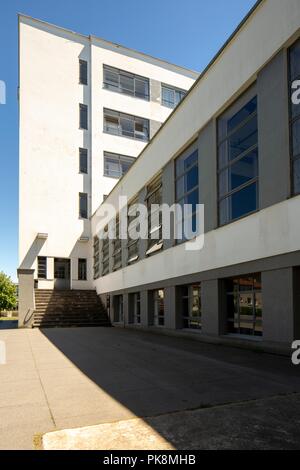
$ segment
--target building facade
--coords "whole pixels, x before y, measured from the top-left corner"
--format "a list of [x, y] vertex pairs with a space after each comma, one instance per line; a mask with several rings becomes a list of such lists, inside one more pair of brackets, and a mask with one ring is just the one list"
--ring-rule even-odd
[[98, 209], [92, 218], [92, 233], [94, 240], [94, 280], [97, 291], [106, 305], [113, 324], [129, 327], [179, 331], [187, 334], [247, 344], [259, 344], [263, 347], [286, 346], [300, 337], [300, 105], [291, 99], [300, 76], [300, 5], [298, 0], [263, 0], [258, 2], [196, 82], [189, 92], [131, 168], [111, 192], [105, 202], [112, 204], [117, 209], [120, 196], [126, 195], [131, 204], [137, 201], [147, 204], [150, 199], [171, 205], [181, 201], [204, 204], [204, 248], [194, 251], [188, 249], [194, 240], [178, 243], [173, 236], [166, 239], [157, 237], [156, 242], [109, 239], [103, 240], [98, 235]]
[[92, 258], [91, 216], [119, 179], [127, 170], [197, 78], [197, 73], [93, 36], [84, 36], [32, 18], [19, 15], [19, 93], [20, 133], [19, 250], [20, 270], [33, 269], [37, 288], [94, 289]]

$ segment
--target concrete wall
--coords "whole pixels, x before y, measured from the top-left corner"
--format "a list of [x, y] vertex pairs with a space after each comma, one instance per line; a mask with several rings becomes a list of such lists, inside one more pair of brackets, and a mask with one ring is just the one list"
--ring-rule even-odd
[[259, 192], [259, 204], [261, 209], [277, 203], [288, 198], [291, 194], [290, 181], [289, 133], [288, 92], [288, 84], [287, 79], [288, 75], [287, 54], [286, 49], [282, 49], [260, 72], [257, 78], [258, 108], [258, 118], [259, 174], [260, 179]]

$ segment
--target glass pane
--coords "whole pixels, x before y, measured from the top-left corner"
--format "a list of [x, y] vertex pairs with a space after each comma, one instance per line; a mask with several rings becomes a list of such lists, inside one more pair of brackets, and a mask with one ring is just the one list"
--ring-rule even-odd
[[105, 157], [105, 175], [112, 176], [110, 177], [115, 177], [119, 178], [121, 175], [121, 171], [119, 162], [118, 158], [115, 158]]
[[198, 191], [198, 189], [197, 189], [191, 193], [187, 196], [186, 195], [185, 202], [187, 204], [191, 204], [192, 206], [192, 212], [196, 211], [196, 204], [200, 203], [199, 202]]
[[162, 103], [167, 106], [173, 108], [175, 105], [174, 90], [163, 86], [162, 89]]
[[132, 137], [134, 137], [134, 120], [129, 118], [121, 117], [120, 120], [121, 131], [122, 135]]
[[252, 334], [253, 332], [253, 319], [254, 321], [253, 314], [253, 301], [254, 299], [253, 294], [249, 294], [245, 293], [246, 294], [240, 294], [239, 296], [240, 318], [240, 333], [243, 334]]
[[148, 98], [149, 94], [149, 84], [148, 80], [145, 79], [145, 80], [137, 78], [135, 78], [135, 96], [142, 98]]
[[257, 183], [254, 183], [224, 199], [220, 202], [219, 209], [220, 224], [223, 224], [247, 214], [256, 210], [258, 206], [257, 195]]
[[175, 106], [181, 101], [185, 94], [185, 93], [178, 90], [175, 90]]
[[147, 140], [148, 138], [148, 122], [145, 120], [137, 118], [135, 118], [135, 138], [142, 140]]
[[257, 183], [254, 183], [236, 193], [231, 196], [232, 202], [232, 219], [234, 219], [251, 212], [256, 210], [258, 206], [257, 203]]
[[105, 131], [106, 131], [113, 134], [119, 134], [119, 118], [114, 116], [106, 115], [104, 117], [104, 121]]
[[122, 175], [123, 175], [128, 171], [134, 160], [135, 159], [125, 159], [121, 157], [120, 162], [122, 170]]
[[184, 155], [176, 159], [176, 174], [177, 178], [179, 176], [187, 170], [192, 166], [197, 163], [198, 159], [198, 152], [196, 149], [196, 151], [189, 155], [188, 156]]
[[240, 128], [232, 135], [229, 137], [228, 144], [228, 160], [231, 160], [235, 158], [239, 155], [244, 152], [249, 148], [257, 143], [257, 116], [254, 116], [253, 118]]
[[299, 40], [291, 47], [290, 52], [290, 76], [291, 80], [295, 79], [296, 78], [300, 75], [300, 40]]
[[300, 155], [300, 119], [299, 119], [293, 124], [292, 129], [292, 133], [293, 139], [292, 137], [293, 147], [293, 156], [295, 156]]
[[124, 93], [133, 95], [134, 93], [134, 78], [126, 75], [121, 74], [120, 77], [120, 86], [121, 92], [125, 92]]
[[244, 184], [254, 178], [258, 175], [258, 166], [257, 149], [243, 157], [243, 158], [226, 169], [219, 175], [219, 194], [221, 197], [232, 190]]
[[294, 194], [296, 194], [300, 193], [300, 158], [298, 158], [293, 164], [293, 190]]
[[240, 110], [229, 120], [228, 121], [227, 129], [227, 133], [229, 133], [234, 130], [234, 128], [238, 126], [240, 124], [254, 112], [256, 111], [257, 107], [257, 98], [256, 96], [250, 101]]
[[110, 70], [108, 69], [104, 69], [104, 84], [105, 84], [107, 88], [114, 89], [118, 89], [119, 87], [119, 75], [117, 71]]
[[219, 118], [218, 123], [218, 141], [222, 140], [239, 125], [246, 119], [254, 112], [256, 111], [257, 107], [257, 98], [256, 96], [252, 99], [242, 108], [230, 118], [228, 120], [227, 116]]

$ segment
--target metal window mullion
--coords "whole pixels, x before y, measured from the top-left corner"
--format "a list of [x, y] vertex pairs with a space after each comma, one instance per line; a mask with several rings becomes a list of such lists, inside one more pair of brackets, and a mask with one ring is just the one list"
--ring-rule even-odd
[[254, 117], [257, 116], [257, 108], [253, 113], [246, 118], [229, 133], [226, 134], [226, 138], [225, 136], [222, 140], [218, 141], [218, 146], [219, 146], [233, 135], [242, 127], [247, 123]]
[[249, 181], [229, 192], [228, 192], [223, 196], [219, 197], [218, 201], [220, 202], [238, 192], [255, 183], [259, 180], [258, 176], [254, 178], [253, 178]]
[[[243, 152], [233, 159], [228, 161], [225, 166], [222, 167], [217, 169], [218, 174], [222, 173], [225, 170], [229, 168], [240, 160], [247, 156], [250, 153], [254, 151], [252, 150], [258, 149], [258, 143], [256, 143]], [[218, 152], [219, 154], [219, 149]]]
[[[175, 182], [184, 176], [192, 169], [196, 166], [198, 166], [198, 162], [197, 159], [194, 163], [180, 174], [175, 176]], [[176, 169], [175, 168], [175, 172], [176, 174]]]

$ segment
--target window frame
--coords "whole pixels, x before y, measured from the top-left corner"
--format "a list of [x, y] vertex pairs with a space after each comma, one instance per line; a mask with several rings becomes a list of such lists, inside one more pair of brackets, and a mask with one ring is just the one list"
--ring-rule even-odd
[[[175, 205], [185, 200], [185, 198], [197, 190], [198, 196], [198, 200], [197, 204], [201, 203], [200, 202], [200, 196], [199, 173], [199, 157], [197, 143], [192, 143], [188, 148], [175, 158], [174, 163], [174, 185]], [[189, 173], [191, 169], [195, 168], [197, 166], [198, 176], [197, 185], [187, 191], [184, 191], [180, 197], [177, 196], [177, 183], [180, 179], [185, 177]], [[180, 173], [178, 174], [177, 166], [177, 162], [181, 159], [185, 160], [191, 157], [195, 152], [197, 155], [196, 161], [189, 167]], [[182, 238], [180, 239], [176, 238], [178, 221], [176, 214], [175, 217], [175, 223], [174, 244], [178, 245], [187, 241], [184, 237], [184, 235], [182, 232]], [[183, 212], [181, 223], [183, 229], [184, 225], [184, 214]], [[192, 211], [191, 218], [197, 214], [197, 211]]]
[[[161, 209], [158, 209], [159, 215], [159, 221], [158, 225], [152, 230], [151, 223], [151, 216], [152, 212], [151, 208], [152, 204], [159, 204], [161, 208], [162, 200], [162, 175], [161, 173], [153, 179], [147, 186], [147, 192], [145, 198], [146, 203], [147, 207], [148, 219], [148, 226], [147, 243], [146, 256], [150, 256], [159, 252], [163, 247], [162, 222], [162, 216]], [[160, 199], [159, 203], [155, 201], [156, 202], [150, 202], [153, 196], [159, 195], [160, 192]], [[155, 231], [159, 231], [160, 238], [151, 238], [151, 234], [157, 232]]]
[[[262, 300], [262, 288], [261, 273], [251, 273], [245, 275], [235, 276], [225, 279], [226, 307], [226, 334], [231, 335], [243, 337], [256, 338], [262, 338], [263, 334], [263, 304], [261, 307], [261, 316], [259, 317], [256, 314], [256, 295], [259, 294]], [[241, 332], [241, 312], [240, 298], [241, 294], [247, 295], [252, 298], [252, 334], [242, 333]], [[231, 312], [228, 311], [228, 298], [232, 296], [234, 304], [234, 298], [235, 294], [237, 299], [237, 319], [238, 323], [237, 332], [230, 331], [229, 324], [233, 324], [233, 330], [235, 323], [235, 311]], [[240, 283], [241, 279], [247, 279], [252, 278], [252, 285], [251, 289], [240, 289]], [[255, 334], [257, 322], [257, 318], [261, 319], [261, 334]], [[237, 289], [229, 290], [226, 283], [232, 282], [234, 286], [234, 281], [239, 281], [235, 285], [239, 285]], [[254, 283], [255, 279], [257, 279], [261, 287], [256, 289]]]
[[[124, 176], [136, 159], [137, 158], [121, 154], [114, 153], [112, 152], [104, 151], [103, 156], [103, 176], [116, 179], [120, 179], [123, 175]], [[112, 159], [116, 158], [116, 163], [118, 163], [120, 174], [119, 176], [115, 176], [110, 174], [106, 171], [106, 166], [105, 166], [107, 157], [108, 158]], [[123, 162], [127, 161], [127, 163], [130, 163], [130, 166], [126, 172], [123, 172], [122, 161], [123, 159]]]
[[87, 281], [87, 259], [85, 258], [78, 258], [78, 280], [81, 281]]
[[[300, 37], [293, 42], [287, 51], [288, 77], [288, 89], [289, 111], [289, 142], [290, 180], [291, 195], [292, 197], [296, 196], [300, 194], [300, 183], [299, 186], [299, 190], [297, 193], [295, 190], [295, 173], [294, 166], [297, 161], [300, 161], [300, 152], [294, 157], [293, 144], [293, 136], [294, 138], [293, 128], [294, 124], [299, 121], [300, 125], [300, 113], [293, 117], [292, 114], [292, 100], [291, 102], [292, 93], [291, 84], [296, 80], [300, 80], [300, 73], [296, 77], [292, 78], [292, 70], [291, 63], [292, 65], [291, 56], [291, 52], [293, 48], [298, 42], [300, 45]], [[298, 106], [300, 107], [300, 103]]]
[[[79, 192], [79, 218], [82, 219], [88, 219], [88, 193]], [[81, 205], [82, 198], [86, 199], [85, 200], [86, 206], [86, 215], [82, 212]]]
[[[79, 150], [79, 173], [82, 174], [88, 174], [88, 149], [80, 147]], [[86, 165], [83, 170], [82, 161], [82, 157], [84, 157], [86, 160]], [[86, 171], [84, 171], [85, 167], [86, 169]]]
[[[236, 100], [220, 115], [216, 118], [216, 137], [217, 159], [217, 213], [218, 227], [222, 227], [247, 217], [259, 211], [259, 164], [258, 111], [258, 96], [256, 82], [240, 97]], [[231, 190], [226, 192], [221, 197], [220, 192], [220, 176], [223, 172], [228, 171], [235, 164], [255, 151], [257, 154], [257, 176]], [[239, 154], [231, 160], [228, 158], [226, 164], [220, 167], [220, 150], [223, 144], [229, 141], [230, 138], [240, 129], [253, 119], [256, 116], [257, 136], [257, 142]], [[246, 188], [256, 184], [256, 209], [253, 210], [235, 218], [231, 218], [225, 222], [221, 223], [221, 212], [220, 208], [221, 202], [232, 197], [233, 195], [238, 193]], [[226, 118], [228, 121], [252, 101], [256, 96], [256, 110], [241, 121], [229, 132], [221, 138], [219, 136], [219, 124], [220, 120]]]
[[[171, 109], [175, 109], [175, 108], [182, 100], [186, 95], [187, 94], [187, 90], [184, 90], [180, 88], [170, 85], [163, 83], [161, 85], [161, 105], [167, 107]], [[172, 91], [174, 99], [173, 101], [174, 105], [167, 104], [167, 101], [164, 100], [163, 95], [163, 90], [164, 88], [169, 90]], [[176, 105], [176, 102], [175, 98], [176, 96], [176, 92], [181, 93], [179, 94], [183, 95]]]
[[98, 236], [94, 236], [93, 243], [93, 263], [94, 279], [98, 279], [100, 276], [100, 241]]
[[120, 219], [119, 214], [118, 214], [114, 221], [115, 225], [115, 238], [112, 243], [113, 250], [112, 254], [113, 264], [113, 271], [116, 271], [122, 268], [122, 240], [120, 237]]
[[108, 225], [107, 224], [103, 231], [107, 234], [102, 239], [101, 254], [102, 252], [101, 267], [101, 276], [105, 276], [105, 275], [109, 274], [110, 270], [109, 261], [110, 263], [109, 243], [108, 229]]
[[[201, 282], [187, 285], [181, 286], [180, 294], [180, 298], [182, 303], [182, 328], [191, 331], [202, 331], [202, 313], [201, 290]], [[199, 308], [200, 314], [196, 316], [192, 315], [193, 302], [194, 296], [193, 291], [196, 287], [199, 291], [198, 297], [199, 301]], [[183, 307], [183, 300], [187, 298], [188, 306], [188, 315], [184, 314]], [[185, 326], [185, 321], [187, 321], [189, 325], [193, 321], [191, 320], [197, 321], [198, 325], [197, 327], [193, 328], [190, 326]], [[187, 295], [183, 294], [183, 289], [187, 289]]]
[[[138, 75], [109, 65], [103, 64], [103, 88], [107, 90], [123, 94], [146, 101], [150, 101], [150, 82], [149, 78]], [[118, 75], [118, 84], [113, 90], [114, 85], [107, 83], [105, 77], [105, 71], [107, 70]], [[121, 77], [123, 76], [133, 80], [133, 93], [127, 92], [121, 85]], [[144, 97], [140, 96], [136, 90], [136, 83], [138, 80], [147, 83], [147, 92]]]
[[[156, 327], [161, 328], [165, 327], [165, 292], [164, 288], [159, 288], [152, 291], [153, 301], [153, 325]], [[163, 307], [163, 314], [159, 314], [160, 308], [160, 303], [162, 303]], [[162, 297], [158, 297], [160, 292], [164, 293], [163, 294]], [[161, 325], [159, 321], [161, 318], [163, 321]], [[157, 312], [159, 313], [156, 313], [156, 305], [157, 307]]]
[[[88, 85], [88, 63], [87, 61], [83, 59], [79, 59], [79, 84], [86, 85]], [[83, 74], [82, 69], [84, 70], [85, 68], [86, 72], [85, 74], [84, 72]]]
[[[138, 202], [138, 196], [136, 196], [136, 197], [132, 199], [130, 203], [128, 204], [127, 221], [127, 265], [131, 265], [139, 260], [139, 238], [135, 239], [131, 239], [130, 237], [130, 233], [129, 226], [134, 220], [138, 219], [137, 215], [131, 215], [130, 213], [130, 209], [132, 209]], [[134, 254], [129, 256], [129, 252], [132, 247], [135, 247]], [[138, 224], [138, 221], [135, 226], [135, 228]]]
[[[37, 278], [40, 279], [47, 279], [47, 257], [45, 256], [38, 256], [37, 259]], [[41, 267], [40, 262], [44, 262], [44, 266], [42, 266]], [[45, 271], [44, 272], [41, 276], [41, 271]]]
[[[150, 139], [150, 120], [146, 118], [117, 111], [107, 108], [103, 108], [103, 132], [112, 135], [128, 138], [139, 141], [144, 142], [148, 142]], [[117, 132], [110, 132], [106, 123], [107, 117], [115, 118], [117, 124], [115, 128]], [[143, 123], [143, 129], [146, 130], [145, 138], [140, 138], [136, 136], [142, 135], [141, 131], [136, 130], [136, 125]], [[132, 125], [132, 131], [125, 131], [121, 124], [121, 120], [126, 121]]]
[[[79, 103], [79, 129], [84, 130], [88, 130], [88, 105], [81, 103]], [[86, 122], [83, 123], [83, 121], [82, 112], [86, 113]], [[84, 125], [85, 123], [86, 125], [86, 126]]]

